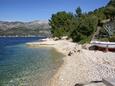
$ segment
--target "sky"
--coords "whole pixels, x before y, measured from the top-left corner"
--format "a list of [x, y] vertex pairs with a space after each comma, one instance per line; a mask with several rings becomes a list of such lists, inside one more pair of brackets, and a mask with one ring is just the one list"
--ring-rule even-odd
[[51, 15], [59, 11], [63, 11], [72, 12], [74, 13], [76, 8], [80, 6], [84, 13], [85, 12], [92, 11], [97, 8], [104, 6], [110, 1], [108, 0], [0, 0], [0, 21], [24, 21], [41, 20], [47, 20], [51, 18]]

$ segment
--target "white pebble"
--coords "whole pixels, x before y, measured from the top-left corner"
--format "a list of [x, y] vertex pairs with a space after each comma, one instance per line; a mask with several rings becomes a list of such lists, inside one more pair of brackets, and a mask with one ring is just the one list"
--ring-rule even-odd
[[64, 80], [62, 79], [61, 79], [62, 81]]

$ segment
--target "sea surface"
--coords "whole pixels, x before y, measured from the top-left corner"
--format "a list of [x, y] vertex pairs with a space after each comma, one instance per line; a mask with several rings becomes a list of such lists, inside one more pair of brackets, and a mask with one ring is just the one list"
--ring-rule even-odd
[[62, 63], [62, 59], [63, 55], [62, 54], [57, 52], [55, 49], [51, 48], [42, 47], [38, 48], [30, 48], [24, 43], [29, 42], [37, 41], [43, 38], [41, 37], [0, 37], [0, 86], [47, 86], [48, 82], [53, 75]]

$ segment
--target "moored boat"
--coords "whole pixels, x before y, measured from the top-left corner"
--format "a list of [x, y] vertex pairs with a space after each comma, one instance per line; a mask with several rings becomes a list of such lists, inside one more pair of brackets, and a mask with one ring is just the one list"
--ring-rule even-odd
[[115, 52], [115, 42], [107, 42], [95, 41], [91, 41], [91, 43], [90, 41], [91, 45], [96, 47], [96, 50], [106, 51], [110, 51]]

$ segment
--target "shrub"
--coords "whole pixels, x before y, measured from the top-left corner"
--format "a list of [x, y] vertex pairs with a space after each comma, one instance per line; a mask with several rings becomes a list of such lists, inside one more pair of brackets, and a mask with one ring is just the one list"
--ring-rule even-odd
[[113, 36], [109, 38], [110, 43], [111, 42], [115, 42], [115, 36]]

